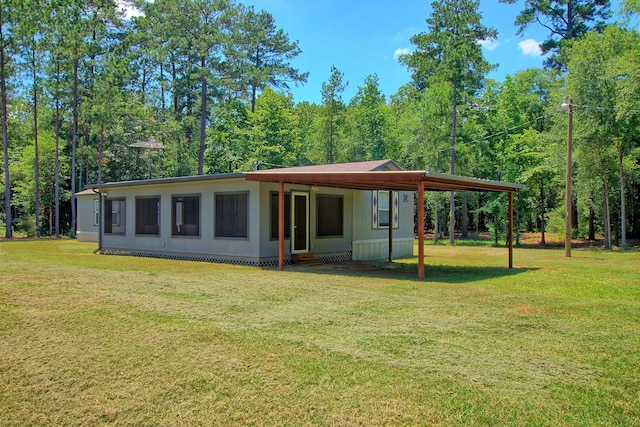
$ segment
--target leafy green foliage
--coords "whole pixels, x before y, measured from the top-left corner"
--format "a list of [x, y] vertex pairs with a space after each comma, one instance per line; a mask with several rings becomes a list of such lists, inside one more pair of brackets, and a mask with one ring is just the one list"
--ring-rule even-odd
[[[640, 40], [638, 33], [615, 27], [609, 27], [601, 34], [591, 33], [575, 43], [569, 56], [569, 88], [574, 99], [577, 122], [576, 131], [578, 138], [577, 151], [578, 156], [589, 159], [578, 172], [587, 181], [596, 182], [599, 189], [591, 197], [600, 197], [608, 246], [612, 245], [610, 241], [611, 213], [612, 190], [617, 184], [619, 192], [620, 215], [625, 218], [626, 175], [633, 175], [638, 168], [633, 149], [638, 143], [638, 131], [640, 124], [640, 112], [637, 108], [640, 93], [637, 89], [639, 75], [637, 66], [639, 64], [637, 50]], [[621, 226], [621, 245], [626, 246], [626, 221]]]
[[[493, 67], [483, 57], [480, 41], [496, 37], [495, 31], [482, 25], [477, 1], [455, 0], [434, 3], [425, 31], [411, 38], [416, 50], [400, 59], [412, 72], [412, 80], [390, 96], [384, 96], [374, 69], [359, 85], [353, 99], [343, 99], [347, 78], [335, 65], [322, 88], [322, 103], [294, 102], [287, 88], [305, 82], [309, 74], [290, 65], [302, 51], [267, 11], [259, 11], [231, 0], [180, 0], [134, 1], [144, 14], [126, 21], [113, 2], [68, 0], [41, 3], [2, 1], [0, 51], [2, 59], [3, 133], [1, 218], [10, 224], [13, 215], [28, 228], [35, 213], [35, 152], [39, 154], [41, 200], [39, 228], [48, 231], [51, 206], [51, 189], [55, 188], [55, 156], [50, 153], [52, 141], [59, 140], [59, 198], [63, 231], [75, 228], [74, 193], [90, 183], [248, 170], [257, 167], [299, 165], [392, 158], [405, 168], [455, 173], [483, 178], [521, 182], [528, 186], [515, 198], [517, 230], [544, 232], [563, 221], [563, 184], [567, 115], [557, 107], [568, 93], [575, 102], [574, 196], [580, 236], [610, 233], [612, 242], [627, 229], [634, 238], [640, 236], [638, 106], [640, 95], [640, 61], [637, 29], [599, 28], [609, 8], [605, 1], [587, 4], [526, 2], [520, 20], [521, 28], [549, 15], [548, 25], [560, 28], [570, 7], [573, 14], [573, 44], [563, 42], [566, 35], [555, 37], [570, 67], [569, 76], [537, 69], [523, 71], [498, 82], [484, 78]], [[488, 209], [495, 199], [485, 194], [459, 194], [453, 205], [441, 194], [428, 194], [426, 222], [435, 229], [453, 218], [465, 238], [471, 226], [477, 233], [493, 227], [495, 215]], [[153, 140], [165, 148], [147, 149], [131, 145]], [[35, 147], [35, 118], [42, 147]], [[627, 3], [627, 11], [635, 11], [633, 1]], [[16, 227], [5, 227], [7, 235]]]
[[251, 166], [258, 166], [263, 163], [267, 168], [295, 165], [297, 158], [296, 154], [299, 150], [299, 140], [297, 122], [293, 109], [293, 100], [291, 96], [266, 88], [258, 98], [256, 112], [250, 113], [249, 118], [248, 139], [249, 143], [248, 164], [242, 169], [251, 170]]
[[322, 84], [322, 98], [324, 110], [322, 120], [322, 125], [321, 142], [325, 157], [324, 162], [331, 164], [335, 162], [342, 140], [344, 117], [344, 110], [345, 106], [342, 98], [342, 94], [349, 82], [343, 82], [343, 73], [339, 71], [337, 67], [331, 66], [331, 74], [328, 81]]

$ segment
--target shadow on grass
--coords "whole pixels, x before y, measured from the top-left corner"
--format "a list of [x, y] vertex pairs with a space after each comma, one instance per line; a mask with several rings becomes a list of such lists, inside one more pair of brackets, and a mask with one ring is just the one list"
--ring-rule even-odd
[[[417, 264], [402, 262], [350, 261], [346, 262], [315, 265], [289, 265], [285, 267], [285, 271], [305, 272], [319, 274], [339, 275], [353, 277], [365, 277], [417, 281], [418, 268]], [[538, 268], [513, 268], [484, 266], [432, 266], [425, 263], [425, 282], [454, 283], [465, 283], [515, 275], [534, 270]]]

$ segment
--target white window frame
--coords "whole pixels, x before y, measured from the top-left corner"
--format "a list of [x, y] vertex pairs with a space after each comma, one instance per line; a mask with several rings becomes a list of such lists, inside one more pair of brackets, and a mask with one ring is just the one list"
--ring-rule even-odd
[[94, 207], [93, 216], [94, 217], [93, 224], [95, 226], [99, 226], [100, 222], [100, 204], [99, 206], [100, 199], [93, 199], [94, 203]]
[[[389, 207], [388, 207], [389, 191], [385, 190], [372, 191], [372, 229], [388, 229], [389, 225], [384, 225], [380, 224], [380, 213], [386, 211], [390, 211]], [[394, 229], [399, 229], [399, 192], [393, 190], [393, 218], [388, 219], [392, 224]], [[384, 200], [384, 205], [386, 209], [381, 208], [380, 200]]]

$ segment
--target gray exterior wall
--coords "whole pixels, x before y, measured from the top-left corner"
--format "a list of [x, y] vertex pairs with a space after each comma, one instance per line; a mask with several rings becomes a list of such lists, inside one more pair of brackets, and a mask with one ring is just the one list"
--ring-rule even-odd
[[[353, 210], [353, 222], [354, 226], [353, 239], [353, 260], [383, 259], [388, 257], [388, 240], [389, 232], [388, 227], [376, 227], [373, 218], [373, 191], [358, 191], [354, 199]], [[398, 227], [393, 229], [393, 258], [400, 258], [412, 256], [413, 252], [414, 232], [414, 204], [415, 192], [398, 191]]]
[[76, 237], [78, 241], [85, 242], [98, 242], [98, 226], [95, 221], [96, 217], [94, 213], [96, 203], [98, 200], [98, 195], [89, 190], [87, 190], [76, 194], [77, 212], [77, 228]]
[[[316, 191], [312, 191], [309, 186], [293, 185], [285, 184], [285, 193], [297, 192], [309, 194], [309, 251], [322, 258], [326, 258], [350, 256], [351, 248], [352, 225], [350, 219], [350, 214], [352, 207], [353, 191], [349, 190], [326, 188], [320, 188]], [[344, 217], [344, 224], [343, 235], [338, 237], [317, 237], [317, 226], [318, 222], [317, 209], [317, 195], [334, 195], [343, 197]], [[265, 183], [260, 188], [261, 212], [260, 225], [261, 231], [261, 253], [265, 256], [272, 256], [277, 257], [278, 251], [278, 240], [271, 238], [271, 211], [270, 200], [271, 194], [277, 194], [279, 188], [277, 184]], [[285, 255], [288, 259], [291, 254], [291, 238], [285, 238]]]
[[[271, 237], [271, 195], [279, 193], [277, 184], [246, 181], [242, 176], [222, 179], [203, 180], [134, 184], [130, 183], [121, 187], [111, 184], [100, 191], [108, 193], [106, 200], [125, 200], [123, 233], [104, 233], [102, 240], [102, 248], [105, 253], [140, 255], [258, 265], [277, 265], [278, 240]], [[388, 228], [373, 228], [372, 223], [372, 192], [321, 187], [313, 190], [308, 186], [287, 184], [284, 191], [289, 194], [293, 191], [309, 194], [309, 251], [322, 259], [333, 261], [352, 259], [382, 259], [388, 256]], [[219, 193], [248, 193], [248, 238], [215, 238], [215, 195]], [[172, 196], [200, 195], [200, 225], [199, 236], [172, 236]], [[413, 248], [413, 192], [400, 192], [399, 197], [399, 227], [394, 230], [394, 258], [411, 256]], [[343, 200], [343, 231], [341, 236], [322, 237], [317, 235], [318, 220], [317, 199], [319, 195], [340, 196]], [[160, 197], [160, 235], [136, 235], [136, 197]], [[78, 236], [88, 241], [89, 236], [98, 241], [98, 227], [93, 224], [95, 194], [78, 195]], [[291, 253], [291, 240], [287, 238], [285, 242], [285, 258], [289, 260]]]
[[[259, 226], [260, 205], [258, 183], [248, 182], [242, 178], [214, 181], [183, 182], [152, 185], [130, 186], [119, 188], [108, 188], [108, 199], [125, 199], [125, 234], [103, 234], [103, 251], [125, 253], [132, 250], [140, 252], [159, 253], [183, 254], [187, 258], [199, 259], [198, 254], [212, 255], [211, 260], [229, 261], [244, 260], [248, 263], [256, 263], [260, 256], [259, 245], [260, 233]], [[248, 192], [248, 238], [220, 238], [214, 236], [215, 207], [214, 202], [216, 193], [241, 193]], [[200, 229], [199, 236], [172, 236], [172, 197], [179, 195], [200, 195]], [[156, 196], [160, 198], [160, 235], [140, 235], [135, 232], [135, 210], [136, 198]]]

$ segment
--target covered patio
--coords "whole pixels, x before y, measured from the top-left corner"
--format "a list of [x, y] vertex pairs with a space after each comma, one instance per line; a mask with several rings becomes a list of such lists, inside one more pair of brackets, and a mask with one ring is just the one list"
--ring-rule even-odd
[[[504, 192], [508, 194], [508, 267], [513, 269], [513, 194], [526, 186], [519, 184], [423, 171], [382, 170], [368, 171], [347, 169], [354, 164], [341, 164], [312, 167], [273, 169], [245, 173], [247, 181], [270, 182], [279, 184], [278, 247], [278, 265], [280, 270], [284, 270], [285, 236], [285, 184], [307, 185], [311, 187], [330, 187], [360, 190], [380, 190], [389, 191], [390, 198], [393, 191], [417, 191], [417, 206], [424, 206], [424, 191], [455, 191]], [[424, 209], [417, 209], [418, 267], [418, 280], [424, 280]], [[393, 229], [389, 226], [389, 258], [391, 259]]]

